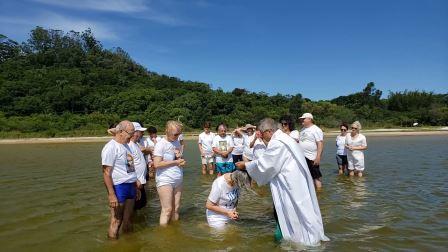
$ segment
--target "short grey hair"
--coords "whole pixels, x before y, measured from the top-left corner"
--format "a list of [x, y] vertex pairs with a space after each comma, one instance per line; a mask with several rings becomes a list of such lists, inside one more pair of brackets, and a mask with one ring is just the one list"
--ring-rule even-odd
[[271, 130], [275, 132], [279, 127], [279, 126], [277, 122], [271, 118], [264, 118], [259, 122], [258, 129], [262, 132], [269, 130]]
[[361, 130], [362, 126], [360, 122], [358, 121], [356, 121], [351, 124], [354, 125], [359, 129], [357, 130]]
[[121, 131], [126, 130], [126, 128], [129, 124], [133, 124], [130, 121], [126, 120], [122, 121], [115, 127], [116, 132], [117, 131]]

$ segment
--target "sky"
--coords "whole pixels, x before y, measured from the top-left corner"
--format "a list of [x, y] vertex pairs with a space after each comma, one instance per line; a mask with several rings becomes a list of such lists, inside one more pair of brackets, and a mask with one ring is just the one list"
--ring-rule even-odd
[[137, 62], [145, 66], [148, 70], [182, 79], [207, 83], [214, 89], [221, 88], [227, 92], [240, 87], [253, 92], [277, 93], [294, 95], [298, 93], [313, 100], [324, 100], [361, 91], [370, 81], [387, 96], [389, 91], [420, 90], [448, 93], [448, 0], [338, 0], [240, 1], [220, 0], [5, 0], [0, 3], [0, 33], [20, 42], [28, 38], [30, 30], [37, 26], [54, 29], [82, 31], [90, 27], [96, 38], [101, 41], [105, 48], [122, 47]]

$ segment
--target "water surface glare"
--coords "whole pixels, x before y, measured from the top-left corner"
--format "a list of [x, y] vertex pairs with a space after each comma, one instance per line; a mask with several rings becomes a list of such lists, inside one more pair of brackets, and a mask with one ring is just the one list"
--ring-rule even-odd
[[[275, 243], [273, 238], [274, 226], [270, 193], [267, 187], [255, 188], [260, 196], [243, 192], [239, 204], [240, 220], [224, 233], [213, 233], [206, 225], [204, 205], [214, 178], [201, 175], [199, 154], [196, 141], [187, 141], [186, 159], [188, 163], [184, 175], [184, 189], [181, 211], [181, 221], [166, 228], [158, 228], [159, 204], [154, 182], [150, 182], [147, 192], [150, 199], [147, 207], [137, 213], [133, 233], [122, 235], [118, 241], [106, 240], [109, 214], [106, 193], [103, 183], [100, 162], [100, 153], [104, 143], [0, 145], [0, 196], [2, 204], [0, 210], [0, 241], [3, 251], [153, 251], [157, 249], [168, 251], [213, 251], [217, 250], [236, 251], [280, 251], [291, 247]], [[332, 240], [313, 250], [343, 251], [364, 250], [398, 250], [441, 251], [448, 248], [448, 136], [432, 136], [368, 137], [369, 148], [366, 152], [366, 170], [364, 178], [352, 178], [337, 175], [334, 137], [327, 137], [321, 167], [324, 178], [324, 190], [318, 194], [326, 233]]]

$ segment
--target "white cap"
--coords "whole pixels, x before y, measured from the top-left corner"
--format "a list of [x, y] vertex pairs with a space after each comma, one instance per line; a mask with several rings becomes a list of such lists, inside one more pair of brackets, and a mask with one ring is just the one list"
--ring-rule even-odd
[[140, 123], [136, 122], [132, 122], [133, 126], [134, 126], [134, 130], [137, 131], [142, 131], [142, 132], [147, 130], [147, 128], [145, 128], [141, 127]]
[[299, 118], [302, 119], [308, 118], [313, 119], [313, 115], [310, 113], [305, 113]]

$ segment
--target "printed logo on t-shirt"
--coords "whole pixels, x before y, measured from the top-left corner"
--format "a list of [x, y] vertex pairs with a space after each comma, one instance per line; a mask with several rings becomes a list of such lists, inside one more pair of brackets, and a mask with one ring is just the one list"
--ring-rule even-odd
[[127, 153], [127, 160], [126, 165], [127, 169], [127, 173], [130, 173], [135, 172], [134, 158], [133, 157], [128, 151]]
[[236, 188], [234, 189], [226, 194], [226, 195], [228, 199], [228, 203], [225, 204], [225, 207], [229, 209], [231, 209], [236, 208], [238, 201], [239, 192], [238, 188]]
[[227, 141], [219, 141], [219, 150], [222, 151], [227, 151]]

